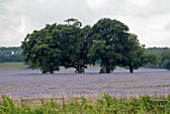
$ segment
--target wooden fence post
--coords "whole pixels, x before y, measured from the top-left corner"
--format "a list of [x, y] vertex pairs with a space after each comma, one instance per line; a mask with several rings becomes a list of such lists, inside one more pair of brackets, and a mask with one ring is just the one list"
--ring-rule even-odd
[[24, 100], [25, 99], [21, 98], [21, 107], [24, 107]]
[[54, 100], [54, 98], [51, 98], [51, 103], [50, 103], [53, 107], [55, 105]]
[[43, 98], [39, 100], [41, 100], [41, 105], [44, 105], [44, 101]]
[[64, 95], [62, 95], [62, 99], [63, 109], [65, 106], [65, 100], [64, 102], [65, 98], [64, 100]]

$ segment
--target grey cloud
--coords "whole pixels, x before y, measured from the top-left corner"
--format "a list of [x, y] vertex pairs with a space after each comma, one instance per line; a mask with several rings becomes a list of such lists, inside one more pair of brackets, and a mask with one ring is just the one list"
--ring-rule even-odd
[[[32, 32], [32, 30], [42, 28], [45, 24], [49, 23], [62, 22], [66, 19], [70, 17], [80, 17], [89, 13], [87, 9], [81, 6], [85, 3], [83, 3], [78, 0], [72, 0], [72, 3], [64, 2], [61, 0], [55, 1], [57, 0], [45, 1], [32, 1], [30, 0], [28, 3], [28, 0], [13, 0], [6, 2], [5, 0], [2, 2], [1, 0], [0, 7], [1, 5], [0, 10], [1, 15], [0, 18], [0, 37], [1, 41], [0, 44], [1, 46], [10, 45], [20, 45], [21, 40], [27, 35], [25, 34]], [[24, 31], [24, 33], [20, 34], [18, 30], [22, 23], [21, 24], [21, 19], [25, 19], [23, 20], [27, 22], [27, 31]], [[74, 9], [75, 5], [76, 3], [76, 9], [75, 7]], [[78, 13], [79, 11], [83, 13]], [[86, 19], [87, 18], [83, 19], [86, 20]]]
[[168, 22], [164, 27], [165, 32], [166, 31], [170, 31], [170, 22]]
[[169, 8], [170, 1], [168, 0], [153, 0], [149, 3], [151, 4], [149, 4], [144, 7], [139, 8], [139, 12], [136, 12], [135, 16], [136, 15], [140, 16], [149, 17], [159, 15], [163, 15], [169, 13], [170, 13], [170, 6]]
[[[116, 0], [110, 0], [108, 5], [105, 10], [106, 14], [108, 11], [108, 7], [109, 9], [109, 13], [112, 13], [117, 15], [130, 16], [141, 17], [145, 18], [154, 16], [158, 15], [162, 15], [165, 14], [170, 13], [170, 6], [169, 8], [170, 1], [168, 0], [149, 0], [147, 1], [151, 1], [146, 4], [147, 5], [142, 5], [140, 6], [130, 3], [129, 0], [120, 0], [122, 1]], [[139, 3], [139, 4], [143, 1], [139, 0], [135, 0], [140, 2]]]
[[[145, 5], [140, 5], [132, 4], [133, 0], [101, 0], [106, 2], [101, 6], [93, 7], [93, 4], [88, 5], [87, 0], [30, 0], [0, 0], [0, 40], [1, 38], [0, 46], [11, 45], [20, 45], [20, 42], [23, 40], [27, 33], [29, 33], [36, 29], [40, 29], [46, 25], [44, 24], [51, 23], [62, 23], [66, 19], [72, 17], [79, 19], [85, 24], [93, 24], [99, 19], [103, 17], [111, 17], [113, 18], [122, 17], [128, 26], [132, 27], [133, 29], [137, 31], [141, 37], [141, 41], [143, 42], [147, 39], [148, 35], [141, 31], [144, 29], [150, 33], [153, 33], [154, 31], [150, 29], [147, 29], [147, 25], [150, 25], [149, 21], [154, 20], [156, 16], [165, 16], [170, 15], [170, 6], [169, 8], [170, 1], [166, 0], [147, 0], [151, 2], [149, 2]], [[164, 29], [167, 30], [170, 24], [167, 24]], [[168, 23], [169, 20], [163, 19]], [[141, 2], [143, 0], [135, 0]], [[152, 45], [149, 42], [148, 45]], [[100, 0], [95, 0], [99, 2]], [[162, 23], [162, 20], [159, 22]]]

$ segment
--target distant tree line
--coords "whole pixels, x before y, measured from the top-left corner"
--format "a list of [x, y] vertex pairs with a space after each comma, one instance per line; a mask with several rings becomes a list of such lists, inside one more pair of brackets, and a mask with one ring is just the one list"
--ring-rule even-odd
[[151, 59], [149, 60], [154, 62], [150, 63], [149, 62], [146, 64], [144, 64], [144, 67], [155, 68], [165, 68], [169, 70], [170, 70], [170, 48], [164, 47], [166, 48], [162, 48], [154, 47], [153, 48], [149, 48], [145, 49], [145, 54], [147, 54], [149, 59]]
[[[144, 62], [144, 65], [143, 63], [142, 67], [153, 68], [161, 68], [170, 70], [170, 48], [166, 47], [162, 48], [154, 47], [150, 48], [152, 47], [148, 48], [145, 48], [144, 52], [145, 56], [148, 56], [143, 60], [148, 62]], [[22, 51], [21, 47], [0, 47], [0, 63], [5, 62], [23, 62], [24, 59], [22, 55], [21, 56], [21, 51]], [[97, 60], [96, 59], [95, 64], [100, 64], [101, 62], [101, 60]], [[147, 59], [149, 60], [146, 60]]]
[[22, 62], [23, 60], [23, 56], [21, 56], [21, 47], [0, 47], [0, 63], [5, 62]]

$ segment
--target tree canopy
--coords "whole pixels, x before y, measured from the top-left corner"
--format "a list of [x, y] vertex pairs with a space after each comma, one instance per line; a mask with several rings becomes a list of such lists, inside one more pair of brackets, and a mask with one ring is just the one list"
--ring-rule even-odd
[[140, 67], [141, 65], [142, 67], [144, 56], [144, 46], [142, 46], [140, 45], [136, 35], [134, 34], [129, 33], [127, 38], [128, 38], [127, 42], [124, 44], [124, 48], [123, 51], [124, 49], [123, 55], [122, 66], [126, 67], [130, 69], [130, 73], [133, 73], [133, 69], [136, 69]]
[[144, 48], [139, 42], [136, 35], [128, 32], [129, 30], [128, 26], [121, 22], [117, 20], [113, 20], [109, 18], [103, 18], [93, 25], [92, 27], [88, 25], [82, 27], [82, 23], [77, 19], [71, 18], [66, 20], [65, 19], [66, 24], [58, 24], [46, 25], [46, 27], [38, 31], [36, 30], [32, 33], [27, 35], [25, 39], [22, 43], [22, 54], [24, 57], [26, 62], [28, 62], [32, 68], [40, 68], [44, 74], [48, 72], [52, 73], [56, 70], [59, 70], [59, 66], [64, 66], [66, 69], [71, 67], [75, 68], [77, 73], [83, 73], [85, 68], [87, 68], [87, 64], [91, 64], [95, 65], [96, 60], [101, 60], [101, 68], [100, 73], [110, 73], [118, 66], [129, 68], [132, 74], [134, 68], [137, 68], [142, 65], [144, 57], [143, 52], [144, 54]]
[[54, 70], [59, 70], [59, 66], [64, 66], [65, 68], [69, 68], [71, 67], [76, 68], [76, 72], [80, 73], [84, 73], [84, 68], [88, 68], [86, 66], [88, 62], [87, 56], [88, 48], [87, 50], [88, 32], [90, 31], [90, 27], [86, 26], [83, 28], [81, 28], [81, 23], [76, 19], [71, 19], [73, 18], [66, 20], [67, 24], [60, 25], [62, 24], [56, 25], [57, 24], [48, 25], [43, 29], [39, 31], [35, 31], [31, 34], [28, 35], [22, 43], [23, 54], [25, 58], [25, 61], [30, 63], [30, 66], [32, 66], [32, 68], [40, 68], [44, 74], [45, 73], [48, 72], [53, 73]]
[[126, 41], [124, 40], [127, 40], [127, 35], [128, 27], [119, 21], [115, 20], [113, 20], [106, 18], [104, 18], [100, 20], [92, 27], [92, 31], [93, 35], [92, 34], [93, 43], [91, 49], [89, 53], [89, 57], [93, 60], [96, 61], [94, 60], [100, 59], [101, 61], [101, 67], [102, 67], [100, 71], [102, 73], [109, 73], [114, 70], [114, 69], [119, 63], [122, 59], [123, 45]]

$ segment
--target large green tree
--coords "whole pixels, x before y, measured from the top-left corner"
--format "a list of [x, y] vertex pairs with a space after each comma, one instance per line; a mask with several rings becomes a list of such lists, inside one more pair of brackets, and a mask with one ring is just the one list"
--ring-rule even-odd
[[67, 24], [63, 24], [55, 25], [57, 24], [47, 25], [45, 28], [38, 31], [34, 31], [33, 33], [28, 35], [22, 43], [23, 54], [25, 58], [25, 61], [29, 63], [32, 68], [36, 68], [36, 67], [41, 69], [43, 73], [49, 72], [52, 73], [56, 70], [59, 70], [59, 66], [65, 66], [63, 67], [68, 68], [72, 67], [75, 68], [77, 73], [83, 73], [85, 68], [87, 68], [88, 61], [87, 56], [89, 44], [88, 44], [91, 28], [90, 26], [80, 27], [82, 26], [81, 22], [76, 19], [72, 18], [66, 20]]
[[[138, 68], [143, 65], [144, 61], [144, 59], [146, 60], [145, 56], [144, 55], [144, 46], [140, 45], [139, 40], [138, 40], [136, 35], [134, 34], [128, 33], [128, 41], [124, 44], [123, 48], [124, 46], [123, 58], [121, 63], [122, 65], [130, 70], [130, 73], [133, 73], [133, 70]], [[147, 60], [146, 62], [148, 62]]]
[[87, 46], [87, 35], [89, 31], [90, 30], [86, 28], [88, 27], [81, 28], [81, 22], [80, 22], [76, 19], [72, 19], [72, 18], [65, 21], [69, 23], [65, 25], [62, 25], [62, 29], [60, 31], [58, 36], [54, 38], [59, 39], [59, 40], [62, 45], [60, 45], [60, 49], [62, 50], [61, 59], [60, 57], [61, 66], [65, 66], [63, 67], [68, 68], [72, 67], [76, 69], [75, 73], [83, 73], [85, 68], [87, 68], [86, 64], [87, 65], [88, 64], [87, 55], [88, 51]]
[[25, 61], [29, 63], [30, 67], [35, 68], [40, 68], [42, 71], [42, 73], [46, 73], [49, 72], [52, 74], [54, 70], [59, 70], [59, 65], [60, 65], [59, 61], [61, 53], [61, 51], [59, 48], [59, 44], [54, 41], [53, 34], [54, 31], [53, 31], [56, 26], [56, 24], [52, 24], [54, 25], [48, 25], [43, 29], [39, 31], [35, 31], [31, 34], [28, 34], [25, 39], [22, 43], [22, 46], [21, 46], [23, 50], [22, 53], [24, 55]]
[[100, 61], [101, 59], [101, 68], [100, 72], [103, 73], [109, 73], [114, 70], [114, 69], [121, 61], [123, 57], [123, 47], [127, 41], [128, 37], [127, 32], [129, 29], [128, 27], [119, 21], [117, 20], [112, 20], [108, 18], [102, 18], [104, 19], [100, 19], [92, 28], [92, 34], [93, 43], [90, 50], [88, 55], [89, 57], [93, 62], [99, 59]]

